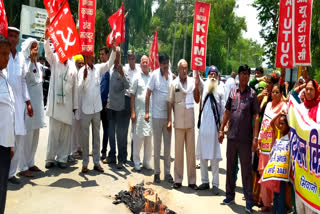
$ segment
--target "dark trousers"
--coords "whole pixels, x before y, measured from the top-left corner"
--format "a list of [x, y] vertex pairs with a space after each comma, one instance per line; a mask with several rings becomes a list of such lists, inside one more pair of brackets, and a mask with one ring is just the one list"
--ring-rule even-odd
[[107, 115], [107, 109], [103, 109], [101, 112], [101, 118], [103, 129], [103, 140], [101, 153], [103, 156], [103, 154], [105, 155], [107, 151], [108, 141], [108, 127], [109, 127]]
[[274, 193], [273, 207], [274, 205], [273, 212], [275, 214], [283, 214], [288, 212], [286, 212], [285, 201], [285, 192], [286, 182], [284, 181], [280, 181], [280, 193]]
[[[127, 139], [128, 137], [128, 129], [130, 121], [131, 115], [131, 108], [130, 106], [131, 98], [127, 96], [125, 96], [125, 117], [123, 119], [126, 124], [127, 128], [126, 142], [125, 146], [126, 144], [125, 151], [125, 162], [126, 162], [128, 154], [128, 149], [127, 151], [128, 143]], [[133, 145], [131, 145], [131, 157], [133, 153]]]
[[108, 131], [109, 135], [110, 150], [108, 156], [111, 160], [115, 160], [116, 158], [116, 146], [115, 148], [116, 143], [116, 139], [117, 137], [118, 157], [118, 162], [125, 162], [126, 160], [127, 137], [128, 133], [128, 124], [126, 120], [127, 113], [124, 109], [124, 111], [116, 111], [108, 109], [108, 115], [109, 127]]
[[252, 142], [238, 142], [234, 140], [229, 140], [228, 138], [227, 145], [227, 168], [226, 191], [226, 198], [234, 199], [235, 195], [236, 177], [236, 171], [238, 155], [239, 155], [240, 160], [242, 180], [244, 196], [245, 196], [246, 202], [252, 205], [252, 162], [251, 164], [252, 158], [252, 154], [251, 150]]
[[3, 214], [5, 209], [6, 199], [7, 190], [8, 178], [11, 160], [11, 149], [7, 147], [0, 146], [0, 214]]

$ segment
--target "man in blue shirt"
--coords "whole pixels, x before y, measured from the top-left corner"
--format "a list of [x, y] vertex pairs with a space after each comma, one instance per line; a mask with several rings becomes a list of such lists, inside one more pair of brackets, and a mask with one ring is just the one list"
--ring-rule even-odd
[[[108, 142], [108, 128], [107, 111], [107, 107], [106, 109], [109, 91], [109, 86], [110, 76], [109, 72], [106, 72], [105, 74], [101, 76], [100, 87], [101, 96], [102, 104], [103, 108], [101, 112], [101, 117], [103, 128], [103, 141], [101, 153], [101, 159], [103, 162], [106, 158], [106, 154]], [[107, 62], [109, 58], [109, 52], [108, 47], [104, 46], [100, 50], [99, 54], [101, 63]]]

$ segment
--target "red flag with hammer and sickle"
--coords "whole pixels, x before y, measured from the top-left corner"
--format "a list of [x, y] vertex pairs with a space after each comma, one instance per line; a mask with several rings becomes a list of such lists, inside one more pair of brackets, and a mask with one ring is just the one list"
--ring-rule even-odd
[[157, 39], [157, 30], [155, 30], [155, 32], [152, 45], [150, 49], [150, 55], [149, 53], [150, 57], [149, 58], [150, 66], [152, 70], [153, 71], [159, 68], [160, 67], [159, 64], [158, 48]]
[[50, 20], [52, 20], [55, 16], [59, 10], [59, 6], [61, 5], [64, 0], [43, 0], [44, 5], [49, 15]]
[[8, 26], [6, 14], [3, 2], [3, 0], [0, 0], [0, 33], [6, 37], [7, 37], [8, 31]]
[[116, 45], [117, 45], [122, 42], [125, 42], [125, 25], [124, 10], [124, 6], [122, 2], [122, 5], [119, 10], [115, 13], [108, 19], [110, 26], [112, 30], [110, 34], [108, 36], [106, 41], [107, 45], [107, 46], [112, 47], [112, 42], [115, 37], [116, 41]]
[[64, 62], [71, 57], [80, 53], [80, 39], [74, 22], [72, 16], [68, 3], [68, 1], [65, 1], [49, 26], [47, 32], [49, 35], [60, 61], [60, 62]]

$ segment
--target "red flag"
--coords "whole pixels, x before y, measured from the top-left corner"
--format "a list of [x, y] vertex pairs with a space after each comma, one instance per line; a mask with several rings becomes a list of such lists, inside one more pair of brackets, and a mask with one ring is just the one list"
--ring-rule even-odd
[[53, 19], [59, 10], [59, 6], [61, 5], [64, 0], [43, 0], [43, 2], [51, 20]]
[[125, 42], [125, 26], [124, 11], [124, 7], [122, 2], [122, 5], [119, 10], [115, 13], [108, 19], [110, 26], [112, 29], [111, 33], [108, 36], [106, 41], [107, 45], [107, 46], [111, 47], [112, 46], [112, 42], [114, 38], [116, 39], [116, 43], [117, 45], [122, 42]]
[[49, 26], [47, 30], [54, 47], [58, 55], [60, 62], [64, 62], [71, 57], [75, 55], [80, 53], [80, 47], [79, 43], [80, 39], [74, 22], [72, 16], [68, 3], [68, 1], [65, 1]]
[[81, 49], [81, 54], [84, 55], [93, 55], [94, 51], [94, 42], [95, 22], [95, 21], [96, 0], [80, 0], [79, 3], [79, 30]]
[[191, 70], [205, 71], [206, 69], [206, 60], [207, 42], [207, 38], [209, 21], [211, 5], [208, 3], [200, 2], [196, 1], [195, 3], [194, 16], [193, 30], [192, 43], [191, 64]]
[[159, 68], [159, 59], [158, 52], [157, 35], [157, 30], [155, 30], [155, 32], [152, 45], [150, 49], [150, 52], [149, 63], [152, 70], [153, 71]]
[[3, 2], [3, 0], [0, 0], [0, 33], [6, 37], [7, 37], [8, 31], [8, 26], [6, 14]]

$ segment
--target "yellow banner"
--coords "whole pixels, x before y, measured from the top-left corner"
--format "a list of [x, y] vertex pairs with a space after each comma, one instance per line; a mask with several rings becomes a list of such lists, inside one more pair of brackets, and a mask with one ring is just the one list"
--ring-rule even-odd
[[320, 212], [320, 143], [319, 138], [320, 124], [317, 124], [308, 117], [308, 115], [302, 114], [303, 110], [301, 106], [293, 99], [289, 101], [289, 116], [290, 136], [291, 152], [292, 174], [296, 192], [307, 206], [311, 208], [316, 212]]

